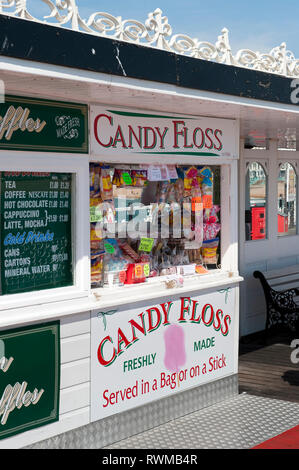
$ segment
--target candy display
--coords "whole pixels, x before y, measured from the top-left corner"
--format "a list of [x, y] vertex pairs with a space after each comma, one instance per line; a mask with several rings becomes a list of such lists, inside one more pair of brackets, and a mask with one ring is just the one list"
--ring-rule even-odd
[[181, 287], [183, 287], [184, 283], [184, 277], [181, 275], [179, 275], [175, 274], [177, 275], [167, 276], [165, 281], [165, 285], [167, 289], [171, 289]]
[[186, 166], [180, 165], [110, 165], [100, 162], [90, 164], [90, 207], [91, 281], [92, 287], [109, 286], [144, 283], [152, 278], [163, 276], [170, 281], [167, 286], [182, 284], [178, 280], [185, 276], [193, 276], [205, 274], [219, 265], [220, 255], [220, 238], [221, 228], [219, 192], [220, 181], [219, 171], [215, 172], [214, 167], [193, 165]]
[[132, 284], [145, 282], [146, 278], [149, 274], [150, 270], [149, 265], [148, 263], [140, 262], [141, 263], [137, 263], [129, 264], [128, 266], [126, 279], [125, 283], [128, 284]]
[[129, 259], [134, 262], [138, 262], [139, 256], [133, 249], [126, 241], [119, 241], [119, 245], [122, 251], [128, 258]]
[[207, 209], [205, 209], [205, 213], [203, 219], [203, 238], [204, 240], [208, 240], [215, 239], [217, 235], [221, 228], [221, 226], [219, 222], [218, 215], [217, 215], [220, 210], [220, 207], [214, 204], [211, 208]]
[[136, 187], [143, 187], [147, 185], [147, 170], [143, 169], [134, 169], [136, 170], [132, 170], [131, 175], [132, 173], [132, 185]]
[[[116, 168], [115, 167], [112, 182], [112, 184], [119, 188], [125, 186], [125, 181], [123, 175], [124, 172], [120, 169]], [[130, 178], [131, 178], [130, 174], [126, 172], [125, 171], [126, 175], [128, 174]]]
[[90, 194], [91, 204], [89, 205], [96, 205], [101, 199], [100, 181], [101, 169], [100, 165], [96, 164], [92, 164], [90, 170]]
[[102, 166], [101, 170], [100, 179], [100, 184], [101, 196], [103, 201], [111, 200], [113, 196], [113, 189], [111, 177], [109, 169], [110, 168], [106, 166]]
[[107, 237], [104, 241], [104, 248], [105, 252], [104, 259], [104, 284], [110, 286], [123, 284], [126, 280], [119, 274], [127, 270], [128, 262], [123, 255], [116, 239], [107, 239]]
[[205, 265], [217, 265], [218, 261], [218, 257], [217, 253], [219, 245], [219, 238], [215, 238], [213, 239], [207, 240], [203, 242], [202, 253], [202, 260]]
[[207, 264], [207, 265], [211, 264], [216, 265], [217, 263], [218, 258], [217, 257], [217, 247], [203, 247], [202, 253], [202, 257], [203, 263]]
[[96, 287], [102, 284], [103, 278], [103, 269], [104, 255], [104, 251], [99, 251], [97, 252], [92, 252], [91, 257], [91, 283], [92, 287]]
[[101, 205], [103, 201], [101, 194], [101, 165], [93, 162], [90, 166], [90, 245], [91, 251], [90, 255], [91, 265], [91, 287], [102, 287], [104, 280], [103, 274], [104, 258], [104, 253], [105, 253], [102, 239], [103, 235], [101, 228], [97, 225], [96, 220], [101, 220]]

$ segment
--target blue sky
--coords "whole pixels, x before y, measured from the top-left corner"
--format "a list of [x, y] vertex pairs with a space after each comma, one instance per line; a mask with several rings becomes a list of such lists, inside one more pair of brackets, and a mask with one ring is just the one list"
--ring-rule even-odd
[[[115, 16], [120, 16], [124, 19], [135, 19], [144, 22], [149, 12], [159, 7], [168, 18], [174, 34], [183, 33], [201, 40], [215, 42], [223, 27], [227, 27], [230, 32], [230, 41], [233, 53], [242, 48], [248, 48], [255, 51], [266, 52], [285, 41], [288, 49], [299, 59], [299, 0], [253, 0], [249, 1], [223, 0], [204, 1], [200, 0], [112, 0], [76, 0], [82, 18], [87, 18], [96, 11], [108, 12]], [[48, 9], [41, 0], [28, 0], [31, 12], [36, 14], [47, 13]]]

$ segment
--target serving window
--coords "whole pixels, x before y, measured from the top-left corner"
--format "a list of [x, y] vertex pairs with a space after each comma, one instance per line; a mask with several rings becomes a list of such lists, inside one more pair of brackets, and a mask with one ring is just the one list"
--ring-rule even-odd
[[72, 221], [73, 191], [73, 175], [69, 173], [14, 171], [1, 171], [0, 180], [1, 229], [0, 233], [1, 245], [1, 295], [21, 293], [73, 285]]
[[90, 227], [91, 249], [91, 287], [99, 287], [143, 283], [162, 276], [165, 282], [180, 284], [185, 276], [206, 274], [210, 271], [221, 267], [221, 242], [220, 166], [188, 165], [113, 165], [100, 162], [90, 164]]

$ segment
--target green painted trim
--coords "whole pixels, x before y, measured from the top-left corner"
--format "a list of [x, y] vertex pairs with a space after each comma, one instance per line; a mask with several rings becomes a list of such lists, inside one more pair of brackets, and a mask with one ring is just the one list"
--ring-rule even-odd
[[113, 114], [119, 115], [122, 116], [141, 117], [148, 118], [170, 119], [177, 119], [194, 120], [195, 118], [180, 116], [170, 116], [160, 115], [150, 114], [131, 112], [120, 111], [110, 110], [105, 110]]
[[186, 155], [195, 156], [193, 155], [200, 156], [211, 156], [220, 157], [220, 155], [215, 153], [209, 152], [185, 152], [181, 151], [177, 152], [173, 151], [161, 152], [155, 152], [150, 151], [146, 152], [133, 152], [136, 153], [148, 154], [167, 155]]

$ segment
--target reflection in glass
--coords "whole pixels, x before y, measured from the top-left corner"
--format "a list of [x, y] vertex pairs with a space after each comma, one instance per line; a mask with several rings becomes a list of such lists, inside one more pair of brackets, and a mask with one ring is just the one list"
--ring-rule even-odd
[[278, 192], [277, 196], [278, 200], [277, 206], [278, 216], [278, 235], [280, 236], [297, 234], [296, 233], [296, 173], [293, 167], [290, 163], [284, 163], [280, 165], [277, 186]]
[[245, 195], [245, 228], [246, 240], [257, 240], [266, 238], [266, 211], [267, 199], [266, 174], [261, 164], [254, 162], [248, 165], [246, 176]]

